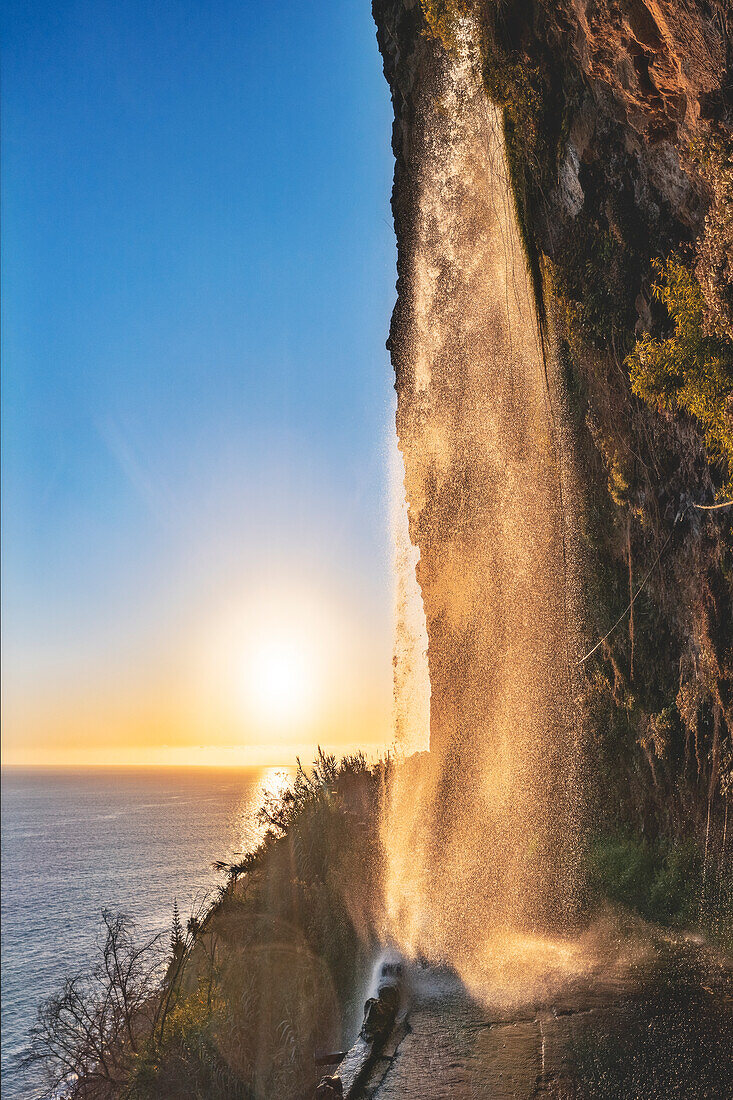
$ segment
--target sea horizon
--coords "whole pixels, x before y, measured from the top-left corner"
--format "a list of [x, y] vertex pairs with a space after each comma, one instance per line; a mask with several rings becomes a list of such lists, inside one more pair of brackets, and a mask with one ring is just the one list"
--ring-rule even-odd
[[[241, 763], [193, 761], [189, 762], [88, 762], [61, 762], [55, 763], [13, 762], [0, 761], [0, 775], [12, 772], [56, 773], [119, 771], [202, 771], [243, 772], [272, 768], [297, 769], [299, 763], [307, 767], [312, 764], [319, 747], [300, 752], [294, 752], [290, 755], [260, 762]], [[369, 761], [375, 762], [389, 754], [393, 747], [380, 741], [338, 747], [322, 746], [324, 753], [332, 753], [339, 759], [362, 751]]]
[[269, 768], [297, 768], [297, 757], [287, 760], [279, 760], [258, 764], [209, 764], [201, 763], [179, 764], [168, 763], [74, 764], [26, 764], [4, 763], [0, 764], [0, 774], [7, 772], [55, 772], [112, 771], [162, 770], [179, 771], [199, 770], [216, 771], [256, 771]]

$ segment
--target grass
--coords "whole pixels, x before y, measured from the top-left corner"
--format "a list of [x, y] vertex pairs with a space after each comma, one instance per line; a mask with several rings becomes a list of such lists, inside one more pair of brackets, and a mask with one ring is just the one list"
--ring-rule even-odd
[[704, 853], [692, 839], [673, 841], [663, 837], [652, 840], [626, 830], [596, 836], [589, 846], [587, 857], [588, 886], [591, 899], [606, 901], [632, 911], [651, 923], [659, 926], [701, 932], [728, 951], [733, 950], [733, 868], [721, 855], [719, 843], [712, 846], [706, 863]]

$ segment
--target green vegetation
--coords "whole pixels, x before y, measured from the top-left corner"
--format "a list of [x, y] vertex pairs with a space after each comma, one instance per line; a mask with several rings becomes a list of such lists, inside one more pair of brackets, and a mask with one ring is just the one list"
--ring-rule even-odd
[[[362, 991], [377, 942], [381, 885], [380, 809], [388, 765], [370, 766], [360, 754], [341, 761], [320, 752], [312, 770], [299, 767], [293, 786], [264, 806], [260, 817], [266, 832], [259, 846], [236, 861], [218, 865], [227, 877], [214, 900], [201, 902], [184, 923], [176, 903], [168, 946], [161, 938], [141, 939], [129, 919], [105, 913], [99, 960], [89, 972], [69, 979], [60, 993], [41, 1007], [27, 1063], [45, 1066], [51, 1088], [74, 1100], [291, 1100], [309, 1095], [321, 1073], [312, 1060], [315, 1052], [343, 1049], [359, 1026]], [[587, 861], [588, 898], [592, 907], [605, 899], [661, 924], [691, 927], [700, 924], [723, 940], [730, 935], [733, 884], [719, 857], [704, 859], [694, 842], [650, 841], [619, 830], [598, 835], [590, 846]], [[671, 717], [662, 713], [652, 735], [665, 739]], [[722, 763], [729, 777], [731, 760]]]
[[440, 40], [446, 48], [452, 48], [455, 43], [455, 25], [458, 20], [468, 14], [471, 9], [470, 0], [420, 0], [428, 31], [432, 36]]
[[686, 411], [703, 426], [707, 446], [712, 457], [725, 465], [729, 476], [733, 478], [733, 342], [719, 329], [715, 329], [706, 321], [705, 301], [700, 285], [693, 272], [674, 256], [655, 265], [659, 277], [653, 288], [654, 297], [666, 307], [673, 326], [672, 334], [659, 340], [645, 333], [627, 360], [634, 393], [649, 404], [667, 412]]
[[596, 835], [589, 845], [586, 858], [587, 884], [590, 903], [603, 905], [609, 902], [615, 907], [632, 912], [655, 925], [689, 931], [695, 929], [727, 950], [733, 950], [733, 870], [718, 847], [709, 851], [707, 858], [693, 839], [670, 840], [662, 835], [652, 840], [626, 829]]
[[700, 901], [701, 871], [700, 853], [693, 842], [674, 844], [665, 840], [651, 842], [629, 833], [596, 838], [589, 848], [589, 885], [596, 895], [636, 911], [646, 919], [659, 924], [691, 927], [696, 923]]
[[602, 350], [623, 342], [628, 331], [632, 329], [635, 315], [634, 301], [641, 273], [648, 264], [641, 250], [630, 242], [635, 239], [631, 233], [623, 240], [598, 223], [588, 213], [582, 212], [577, 218], [573, 236], [564, 241], [552, 266], [552, 289], [564, 314], [564, 327], [576, 353], [582, 355], [584, 346]]

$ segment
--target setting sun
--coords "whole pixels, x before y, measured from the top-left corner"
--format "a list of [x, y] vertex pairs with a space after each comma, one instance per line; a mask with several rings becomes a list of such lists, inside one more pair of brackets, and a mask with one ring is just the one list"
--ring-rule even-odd
[[307, 639], [278, 633], [260, 641], [243, 655], [241, 671], [241, 701], [246, 713], [260, 724], [278, 729], [286, 728], [296, 722], [310, 717], [318, 691], [319, 672], [315, 658], [307, 646]]
[[252, 588], [227, 597], [198, 632], [189, 656], [192, 728], [199, 743], [206, 743], [207, 759], [283, 764], [299, 755], [310, 760], [318, 745], [333, 751], [351, 751], [356, 745], [378, 753], [388, 741], [392, 689], [390, 665], [379, 659], [373, 640], [390, 626], [373, 615], [362, 595], [339, 584], [338, 578], [311, 574], [292, 578], [273, 571], [266, 577], [260, 576]]

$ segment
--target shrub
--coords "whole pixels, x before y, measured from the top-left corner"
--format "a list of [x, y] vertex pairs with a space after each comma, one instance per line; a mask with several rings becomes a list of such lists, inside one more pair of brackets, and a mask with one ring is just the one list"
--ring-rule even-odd
[[589, 855], [590, 869], [590, 884], [595, 893], [634, 910], [647, 919], [666, 924], [678, 924], [694, 922], [699, 899], [700, 879], [699, 855], [694, 844], [651, 843], [630, 835], [616, 835], [597, 839], [591, 847]]
[[706, 324], [704, 296], [695, 274], [676, 257], [670, 257], [666, 262], [655, 264], [659, 277], [653, 288], [654, 297], [666, 307], [674, 329], [668, 337], [657, 340], [647, 333], [637, 343], [627, 361], [634, 393], [649, 404], [665, 411], [685, 411], [694, 417], [704, 429], [706, 443], [711, 457], [726, 466], [728, 478], [733, 477], [733, 343], [721, 330]]
[[312, 768], [299, 767], [292, 787], [265, 803], [259, 818], [267, 831], [259, 847], [234, 861], [215, 864], [228, 877], [216, 900], [200, 899], [185, 924], [175, 903], [168, 956], [161, 936], [138, 943], [132, 922], [105, 912], [99, 962], [89, 972], [67, 980], [61, 993], [42, 1005], [26, 1064], [47, 1069], [50, 1088], [76, 1100], [193, 1100], [290, 1100], [313, 1093], [319, 1072], [313, 1061], [314, 1049], [334, 1049], [352, 1029], [350, 1007], [371, 960], [379, 864], [378, 812], [385, 765], [371, 766], [360, 753], [338, 761], [320, 750]]
[[158, 984], [162, 961], [159, 937], [138, 939], [133, 920], [104, 909], [96, 961], [89, 970], [67, 978], [60, 993], [52, 996], [39, 1007], [37, 1022], [31, 1031], [29, 1051], [23, 1060], [27, 1069], [41, 1067], [45, 1070], [50, 1093], [74, 1100], [104, 1100], [121, 1094], [147, 1044], [147, 1037], [155, 1033]]
[[421, 0], [421, 5], [429, 34], [440, 40], [448, 50], [455, 45], [455, 27], [458, 20], [467, 15], [470, 9], [469, 0]]

